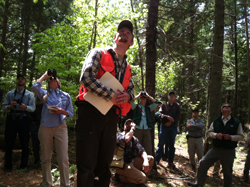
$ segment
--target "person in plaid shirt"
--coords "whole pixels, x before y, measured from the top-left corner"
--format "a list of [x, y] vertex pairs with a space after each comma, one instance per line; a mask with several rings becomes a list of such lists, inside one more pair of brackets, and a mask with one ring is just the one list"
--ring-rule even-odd
[[[119, 25], [114, 38], [114, 46], [103, 49], [97, 48], [91, 50], [88, 54], [82, 69], [80, 81], [82, 83], [76, 103], [78, 107], [76, 121], [76, 146], [77, 176], [77, 186], [86, 186], [90, 187], [95, 186], [99, 186], [108, 187], [110, 182], [111, 174], [109, 168], [112, 161], [114, 151], [116, 142], [116, 137], [117, 125], [119, 118], [117, 112], [117, 107], [119, 107], [123, 114], [127, 112], [121, 107], [125, 106], [125, 109], [130, 109], [130, 103], [134, 101], [134, 91], [133, 93], [134, 84], [132, 79], [130, 66], [126, 60], [127, 57], [125, 53], [133, 43], [133, 26], [131, 22], [127, 20], [123, 20]], [[102, 98], [107, 101], [112, 101], [115, 107], [113, 107], [104, 115], [90, 103], [83, 98], [84, 94], [88, 91]], [[106, 71], [110, 72], [123, 86], [125, 91], [115, 91], [105, 86], [98, 80]]]

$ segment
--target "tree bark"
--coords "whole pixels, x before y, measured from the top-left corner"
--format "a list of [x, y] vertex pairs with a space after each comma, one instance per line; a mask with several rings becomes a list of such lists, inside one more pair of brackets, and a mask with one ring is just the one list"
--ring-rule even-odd
[[[155, 72], [156, 68], [155, 66], [157, 59], [156, 41], [157, 37], [157, 28], [156, 28], [158, 21], [158, 10], [159, 0], [150, 0], [148, 10], [148, 16], [146, 30], [146, 91], [153, 97], [155, 97]], [[154, 134], [155, 129], [153, 125], [151, 136], [153, 157], [154, 155], [155, 157], [154, 144], [154, 140], [155, 132]], [[152, 115], [153, 119], [154, 122], [154, 115]]]
[[234, 11], [235, 15], [234, 20], [234, 38], [235, 54], [235, 85], [234, 102], [234, 113], [237, 114], [238, 108], [238, 54], [237, 37], [237, 17], [236, 6], [237, 4], [236, 0], [234, 2]]
[[247, 51], [247, 55], [248, 71], [248, 124], [250, 124], [250, 106], [249, 108], [250, 104], [250, 59], [249, 44], [249, 39], [248, 26], [247, 11], [247, 7], [246, 3], [247, 4], [246, 0], [245, 0], [244, 5], [244, 13], [245, 21], [246, 35]]
[[2, 33], [1, 40], [2, 47], [0, 47], [0, 77], [4, 76], [3, 75], [3, 70], [5, 58], [5, 53], [4, 49], [6, 46], [6, 39], [7, 27], [8, 15], [9, 11], [8, 13], [9, 5], [10, 5], [9, 0], [6, 0], [5, 3], [3, 15], [2, 29]]
[[[222, 77], [223, 57], [224, 35], [224, 0], [215, 0], [215, 25], [214, 32], [213, 55], [211, 71], [210, 78], [210, 85], [208, 105], [208, 114], [206, 128], [207, 130], [210, 126], [210, 125], [215, 118], [219, 116], [220, 112], [221, 100], [221, 89]], [[208, 143], [208, 139], [206, 136], [205, 146], [204, 147], [206, 153], [209, 148]]]
[[33, 2], [32, 0], [26, 0], [24, 7], [25, 5], [24, 11], [25, 9], [24, 18], [24, 29], [25, 27], [24, 34], [24, 45], [23, 62], [22, 73], [25, 77], [26, 76], [28, 59], [29, 42], [30, 38], [29, 36], [30, 32], [30, 24], [31, 8], [33, 6], [31, 6]]

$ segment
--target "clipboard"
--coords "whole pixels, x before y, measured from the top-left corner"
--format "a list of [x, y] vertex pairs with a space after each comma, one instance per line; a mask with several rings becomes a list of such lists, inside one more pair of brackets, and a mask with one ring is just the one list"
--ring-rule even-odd
[[[110, 110], [113, 105], [113, 103], [110, 99], [110, 101], [107, 101], [103, 98], [89, 91], [83, 96], [84, 98], [84, 99], [90, 103], [95, 107], [104, 115]], [[119, 90], [123, 92], [124, 90], [123, 86], [121, 84], [113, 75], [108, 72], [105, 72], [103, 76], [99, 79], [97, 80], [105, 86], [109, 88], [111, 88], [115, 91]]]

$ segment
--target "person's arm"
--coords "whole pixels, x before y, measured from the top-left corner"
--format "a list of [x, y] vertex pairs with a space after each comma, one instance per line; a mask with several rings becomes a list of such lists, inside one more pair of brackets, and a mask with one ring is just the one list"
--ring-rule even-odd
[[142, 156], [143, 160], [143, 164], [142, 167], [143, 165], [142, 169], [143, 169], [145, 173], [148, 173], [150, 168], [149, 167], [149, 163], [148, 159], [147, 154], [146, 152], [143, 152], [141, 156]]
[[135, 86], [134, 85], [133, 78], [132, 80], [132, 76], [131, 74], [130, 83], [127, 89], [127, 92], [130, 96], [130, 100], [127, 102], [132, 103], [133, 103], [135, 99], [134, 92], [134, 90], [133, 90]]
[[191, 126], [189, 130], [193, 130], [194, 131], [199, 130], [204, 128], [204, 124], [203, 120], [200, 120], [199, 123], [191, 123]]
[[27, 105], [26, 104], [26, 109], [24, 109], [28, 112], [34, 112], [36, 108], [35, 102], [35, 98], [33, 94], [34, 93], [30, 93], [30, 98]]
[[173, 116], [174, 120], [173, 124], [177, 124], [178, 122], [181, 118], [181, 109], [179, 105], [177, 104], [178, 107], [177, 108], [175, 116], [174, 117]]
[[116, 139], [117, 143], [125, 143], [125, 137], [124, 132], [122, 133], [117, 133], [116, 135]]
[[243, 128], [242, 129], [242, 124], [240, 123], [237, 130], [237, 135], [231, 135], [231, 141], [240, 141], [244, 139]]
[[214, 132], [213, 122], [212, 122], [209, 129], [208, 129], [206, 133], [207, 133], [208, 137], [213, 138], [211, 139], [216, 139], [217, 133]]
[[112, 99], [115, 95], [115, 91], [114, 90], [103, 85], [96, 77], [98, 73], [101, 59], [102, 57], [102, 53], [100, 49], [94, 49], [89, 52], [83, 65], [80, 81], [88, 90], [89, 91], [98, 96], [108, 101]]
[[3, 111], [7, 111], [11, 109], [12, 107], [17, 105], [18, 104], [14, 101], [10, 101], [10, 96], [11, 92], [8, 92], [5, 96], [4, 101], [2, 107]]
[[131, 128], [129, 132], [126, 134], [125, 135], [125, 141], [126, 143], [130, 141], [133, 137], [136, 125], [134, 122], [131, 122], [130, 124]]
[[131, 109], [134, 110], [136, 108], [137, 104], [133, 102], [132, 104], [131, 102]]
[[52, 76], [47, 75], [47, 70], [37, 81], [37, 82], [32, 85], [32, 90], [40, 100], [43, 100], [43, 96], [47, 94], [47, 91], [42, 89], [42, 84], [44, 80], [49, 78], [53, 76], [51, 75]]
[[65, 110], [64, 108], [64, 112], [61, 114], [63, 114], [69, 119], [73, 117], [74, 115], [73, 107], [72, 102], [70, 95], [67, 95], [67, 100], [68, 98], [67, 102], [67, 106]]

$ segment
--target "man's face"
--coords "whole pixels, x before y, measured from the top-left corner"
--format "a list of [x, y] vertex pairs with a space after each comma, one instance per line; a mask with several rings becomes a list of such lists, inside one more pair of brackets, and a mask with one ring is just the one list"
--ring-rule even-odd
[[114, 40], [116, 44], [120, 43], [127, 44], [128, 46], [128, 47], [133, 45], [133, 35], [130, 30], [129, 28], [124, 27], [119, 30], [117, 32], [115, 36]]
[[230, 115], [231, 111], [231, 108], [229, 104], [225, 104], [223, 105], [221, 110], [222, 114], [228, 114], [229, 113]]
[[195, 111], [192, 113], [193, 118], [195, 118], [195, 119], [199, 117], [199, 112]]
[[176, 98], [176, 95], [174, 94], [170, 94], [168, 98], [169, 98], [169, 101], [175, 102]]
[[17, 80], [17, 85], [20, 86], [25, 86], [26, 84], [26, 79], [22, 77], [19, 77]]
[[146, 97], [142, 97], [144, 96], [140, 97], [140, 104], [146, 104], [147, 100], [146, 101]]

